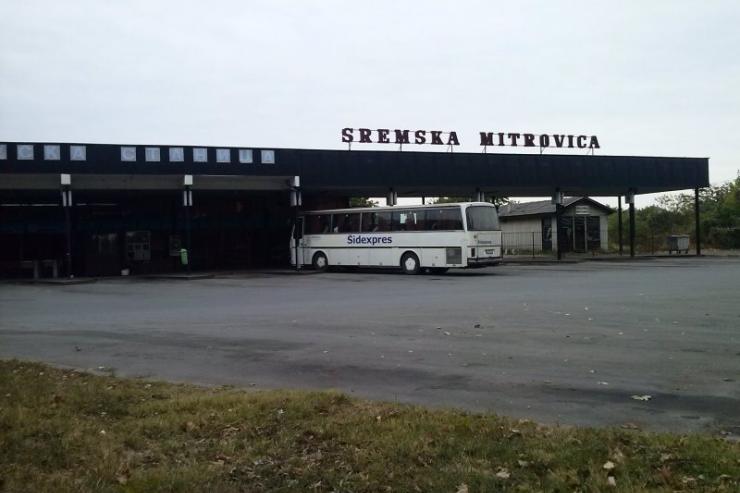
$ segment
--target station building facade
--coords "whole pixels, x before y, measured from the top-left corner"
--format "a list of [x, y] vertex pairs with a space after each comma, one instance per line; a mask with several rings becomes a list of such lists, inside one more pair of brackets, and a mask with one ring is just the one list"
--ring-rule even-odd
[[366, 196], [468, 196], [480, 198], [513, 196], [554, 197], [557, 216], [562, 215], [562, 197], [592, 195], [625, 197], [627, 201], [636, 194], [692, 189], [708, 186], [708, 158], [691, 158], [534, 154], [336, 150], [66, 143], [0, 142], [0, 278], [51, 275], [97, 276], [178, 271], [181, 267], [180, 251], [187, 246], [190, 266], [195, 270], [238, 269], [289, 265], [288, 241], [293, 220], [299, 210], [348, 206], [350, 197]]

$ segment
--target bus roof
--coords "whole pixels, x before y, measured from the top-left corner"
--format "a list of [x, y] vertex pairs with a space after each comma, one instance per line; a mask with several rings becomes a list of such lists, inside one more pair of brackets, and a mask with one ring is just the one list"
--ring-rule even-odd
[[399, 210], [415, 209], [446, 208], [458, 207], [474, 205], [479, 206], [486, 206], [495, 207], [494, 205], [488, 202], [460, 202], [456, 203], [451, 203], [408, 205], [361, 207], [334, 209], [311, 210], [303, 212], [303, 214], [309, 214], [346, 213], [351, 212], [355, 213], [366, 212], [373, 212]]

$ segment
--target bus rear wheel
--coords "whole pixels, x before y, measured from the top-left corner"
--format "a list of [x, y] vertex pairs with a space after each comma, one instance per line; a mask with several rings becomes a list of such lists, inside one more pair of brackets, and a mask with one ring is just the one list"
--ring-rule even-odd
[[405, 274], [418, 274], [420, 271], [420, 263], [417, 255], [411, 252], [407, 252], [402, 256], [401, 261], [401, 268]]
[[325, 254], [321, 252], [318, 252], [313, 256], [312, 263], [314, 269], [321, 272], [325, 272], [328, 268], [328, 262], [327, 258]]

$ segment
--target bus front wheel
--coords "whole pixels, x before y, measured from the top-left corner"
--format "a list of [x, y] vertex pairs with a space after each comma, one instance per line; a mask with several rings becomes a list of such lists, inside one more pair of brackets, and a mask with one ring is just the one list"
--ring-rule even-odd
[[327, 258], [325, 254], [321, 252], [317, 252], [313, 257], [312, 264], [315, 270], [323, 272], [327, 270], [328, 266], [328, 262]]
[[418, 258], [415, 254], [411, 252], [407, 252], [402, 256], [401, 261], [401, 265], [402, 269], [405, 274], [418, 274], [420, 270], [420, 263]]

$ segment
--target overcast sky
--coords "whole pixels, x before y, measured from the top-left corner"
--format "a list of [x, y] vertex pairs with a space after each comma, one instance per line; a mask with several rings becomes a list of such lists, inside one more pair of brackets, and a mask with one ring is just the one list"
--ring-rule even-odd
[[734, 178], [740, 166], [740, 5], [737, 0], [564, 1], [516, 2], [469, 1], [217, 1], [68, 1], [2, 0], [0, 7], [0, 141], [28, 141], [326, 148], [344, 148], [340, 141], [341, 127], [456, 130], [461, 141], [460, 151], [479, 152], [479, 130], [597, 134], [604, 154], [710, 157], [710, 179], [714, 183]]

